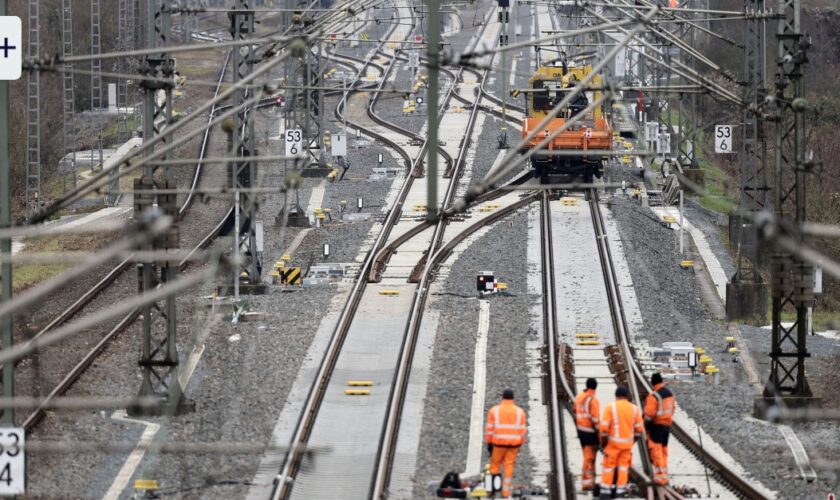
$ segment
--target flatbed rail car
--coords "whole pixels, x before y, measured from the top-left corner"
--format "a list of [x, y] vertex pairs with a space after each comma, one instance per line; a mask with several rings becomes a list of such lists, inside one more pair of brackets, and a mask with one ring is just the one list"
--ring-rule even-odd
[[[608, 158], [602, 154], [588, 155], [587, 150], [609, 151], [612, 143], [612, 129], [600, 105], [558, 135], [531, 157], [531, 165], [542, 184], [567, 182], [579, 178], [588, 183], [602, 176], [604, 163]], [[560, 66], [541, 66], [531, 78], [527, 98], [526, 117], [523, 121], [522, 136], [526, 137], [563, 98], [566, 94], [592, 71], [591, 66], [569, 67], [564, 63]], [[590, 90], [583, 91], [569, 105], [526, 145], [526, 149], [536, 148], [538, 144], [595, 100], [601, 97], [602, 78], [597, 74], [589, 84]]]

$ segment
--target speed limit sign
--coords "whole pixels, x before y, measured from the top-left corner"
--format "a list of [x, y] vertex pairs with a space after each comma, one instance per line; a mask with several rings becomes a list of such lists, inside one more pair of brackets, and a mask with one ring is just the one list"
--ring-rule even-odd
[[732, 152], [733, 141], [732, 137], [733, 133], [733, 125], [715, 125], [715, 152], [727, 154]]
[[287, 129], [284, 136], [285, 142], [285, 154], [288, 156], [292, 156], [301, 155], [303, 148], [303, 144], [302, 129]]

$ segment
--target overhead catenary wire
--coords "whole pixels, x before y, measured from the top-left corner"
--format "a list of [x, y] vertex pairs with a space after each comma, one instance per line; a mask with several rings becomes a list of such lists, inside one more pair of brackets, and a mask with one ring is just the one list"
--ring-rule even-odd
[[138, 295], [130, 299], [117, 303], [110, 307], [84, 317], [73, 323], [37, 338], [0, 351], [0, 363], [17, 360], [52, 345], [79, 334], [88, 329], [102, 322], [122, 316], [135, 309], [161, 300], [172, 294], [179, 294], [216, 276], [219, 267], [229, 265], [229, 261], [219, 257], [216, 261], [221, 265], [211, 265], [200, 271], [185, 275], [160, 287]]
[[10, 300], [0, 303], [0, 319], [4, 316], [22, 312], [27, 310], [33, 305], [40, 302], [40, 299], [57, 290], [74, 279], [83, 276], [96, 267], [111, 260], [117, 256], [150, 240], [160, 234], [171, 226], [172, 222], [171, 217], [161, 216], [147, 224], [139, 224], [136, 231], [130, 231], [126, 237], [118, 241], [109, 247], [93, 253], [91, 259], [61, 274], [19, 294]]
[[[642, 18], [636, 20], [637, 25], [628, 34], [625, 39], [620, 42], [600, 61], [594, 66], [589, 74], [556, 105], [539, 124], [535, 125], [533, 129], [516, 145], [511, 148], [495, 169], [491, 169], [485, 176], [483, 180], [473, 187], [465, 196], [454, 203], [452, 208], [446, 210], [445, 214], [449, 216], [462, 212], [470, 205], [471, 201], [488, 190], [497, 182], [509, 173], [513, 171], [530, 157], [517, 157], [517, 151], [526, 145], [545, 129], [548, 124], [588, 85], [599, 71], [625, 46], [639, 33], [644, 29], [644, 23], [648, 22], [657, 12], [657, 8], [653, 8]], [[539, 144], [535, 149], [543, 148], [547, 143], [582, 117], [585, 113], [594, 107], [590, 104], [584, 112], [579, 113], [555, 130]], [[603, 95], [599, 103], [603, 101]]]

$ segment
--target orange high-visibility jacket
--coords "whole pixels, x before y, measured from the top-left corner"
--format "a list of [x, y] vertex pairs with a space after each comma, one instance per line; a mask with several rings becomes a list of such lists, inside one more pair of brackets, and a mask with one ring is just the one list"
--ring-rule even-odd
[[672, 392], [662, 382], [653, 387], [653, 392], [648, 395], [646, 399], [644, 413], [645, 421], [650, 422], [656, 425], [671, 426], [676, 405], [675, 398]]
[[642, 414], [641, 410], [636, 405], [625, 399], [619, 399], [614, 402], [607, 405], [603, 413], [600, 426], [600, 434], [602, 438], [608, 438], [608, 444], [620, 449], [631, 449], [635, 441], [641, 434], [643, 429]]
[[582, 432], [597, 433], [599, 425], [600, 406], [599, 401], [595, 395], [596, 391], [592, 389], [587, 389], [576, 396], [574, 404], [574, 409], [577, 429]]
[[525, 411], [521, 408], [515, 405], [512, 400], [503, 400], [500, 404], [492, 407], [488, 413], [485, 431], [485, 435], [487, 443], [500, 446], [521, 446], [524, 442], [527, 429], [527, 417]]

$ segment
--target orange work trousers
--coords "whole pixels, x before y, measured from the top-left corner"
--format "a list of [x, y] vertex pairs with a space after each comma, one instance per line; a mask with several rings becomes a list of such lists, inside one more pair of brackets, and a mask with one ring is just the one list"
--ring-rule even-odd
[[502, 497], [510, 497], [512, 492], [513, 477], [516, 459], [519, 451], [519, 447], [504, 446], [494, 445], [490, 461], [490, 473], [494, 475], [498, 475], [503, 465], [502, 492]]
[[597, 451], [597, 445], [582, 445], [583, 456], [583, 460], [581, 481], [583, 490], [588, 491], [594, 489], [595, 479], [595, 466]]
[[653, 482], [658, 485], [666, 485], [669, 483], [668, 470], [668, 448], [666, 444], [656, 443], [649, 438], [647, 442], [654, 473]]
[[609, 491], [614, 485], [616, 488], [616, 494], [620, 495], [625, 493], [629, 479], [629, 471], [632, 461], [632, 448], [619, 448], [609, 443], [603, 452], [601, 483], [601, 488], [602, 494]]

